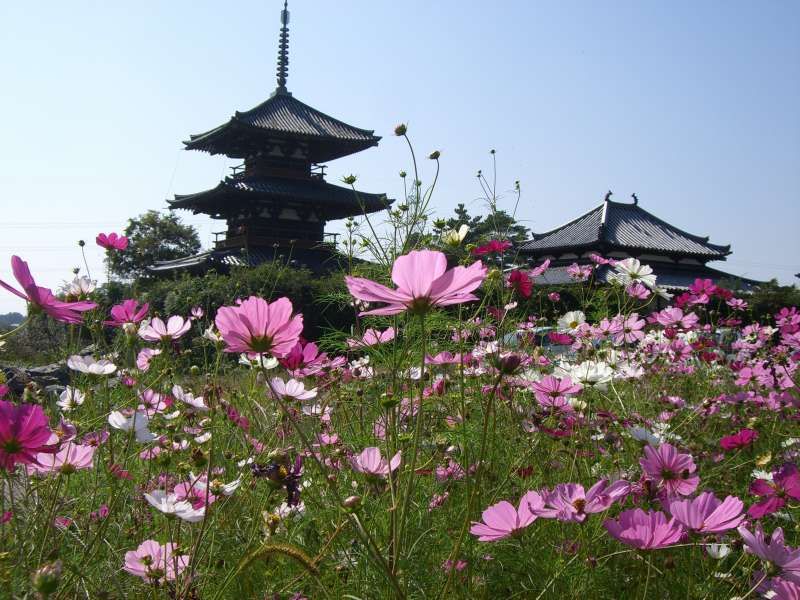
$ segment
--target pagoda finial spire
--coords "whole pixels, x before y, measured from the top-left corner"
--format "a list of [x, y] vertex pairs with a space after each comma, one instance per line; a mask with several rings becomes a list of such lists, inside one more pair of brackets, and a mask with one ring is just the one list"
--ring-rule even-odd
[[289, 46], [289, 38], [288, 27], [289, 21], [288, 0], [284, 0], [284, 9], [281, 12], [281, 23], [282, 25], [279, 40], [279, 46], [277, 72], [277, 93], [288, 93], [286, 85], [288, 74], [288, 68], [289, 58], [288, 54]]

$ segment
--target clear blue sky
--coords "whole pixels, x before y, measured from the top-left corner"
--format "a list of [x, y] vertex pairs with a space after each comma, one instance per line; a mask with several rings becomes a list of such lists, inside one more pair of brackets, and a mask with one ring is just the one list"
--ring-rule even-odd
[[[733, 247], [734, 254], [718, 266], [737, 274], [793, 282], [800, 258], [800, 2], [532, 2], [347, 0], [342, 2], [292, 1], [289, 90], [298, 98], [333, 116], [385, 136], [378, 147], [329, 164], [329, 181], [355, 172], [362, 190], [402, 195], [398, 171], [409, 166], [404, 146], [391, 132], [403, 120], [421, 153], [442, 151], [442, 173], [434, 204], [442, 215], [463, 201], [477, 214], [483, 210], [474, 173], [490, 166], [488, 149], [497, 148], [500, 190], [510, 190], [518, 178], [524, 191], [518, 216], [536, 232], [550, 229], [597, 205], [610, 188], [621, 201], [636, 191], [643, 207], [685, 229]], [[210, 188], [227, 172], [228, 160], [182, 150], [181, 140], [224, 122], [236, 110], [246, 110], [267, 98], [273, 89], [281, 1], [92, 2], [0, 2], [1, 139], [0, 150], [0, 278], [10, 278], [8, 262], [13, 252], [25, 257], [42, 283], [56, 287], [80, 261], [76, 239], [92, 240], [98, 231], [122, 230], [129, 216], [164, 206], [167, 196]], [[199, 227], [205, 244], [218, 226], [201, 216], [181, 213]], [[102, 253], [91, 242], [87, 247], [93, 276], [102, 275]], [[0, 294], [0, 312], [24, 307], [10, 295]]]

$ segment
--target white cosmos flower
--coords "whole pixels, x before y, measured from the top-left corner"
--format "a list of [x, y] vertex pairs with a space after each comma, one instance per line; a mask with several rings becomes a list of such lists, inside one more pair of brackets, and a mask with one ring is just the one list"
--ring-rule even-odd
[[195, 397], [191, 392], [184, 391], [182, 387], [178, 385], [174, 385], [172, 389], [172, 394], [176, 399], [185, 404], [186, 404], [190, 412], [206, 412], [210, 409], [204, 402], [204, 400], [202, 396]]
[[151, 442], [158, 438], [156, 435], [148, 430], [149, 420], [146, 413], [137, 411], [133, 416], [127, 417], [119, 411], [112, 411], [108, 417], [108, 422], [113, 428], [128, 432], [134, 430], [137, 442], [144, 443]]
[[706, 550], [711, 557], [718, 560], [725, 558], [731, 552], [731, 548], [728, 544], [718, 543], [713, 543], [706, 546]]
[[462, 224], [457, 230], [453, 229], [442, 232], [441, 239], [444, 244], [452, 246], [458, 246], [464, 240], [470, 229], [466, 224]]
[[559, 331], [568, 333], [576, 330], [581, 324], [585, 323], [586, 319], [585, 314], [581, 311], [571, 311], [560, 317], [557, 323], [557, 327]]
[[630, 257], [617, 262], [614, 267], [617, 272], [616, 279], [625, 285], [627, 285], [635, 282], [639, 282], [651, 289], [656, 288], [656, 275], [653, 274], [653, 269], [648, 265], [643, 265], [638, 259]]
[[610, 366], [603, 362], [595, 361], [584, 361], [578, 365], [572, 366], [568, 371], [572, 380], [580, 383], [585, 386], [592, 386], [604, 390], [613, 377], [613, 371]]
[[635, 426], [627, 429], [630, 436], [637, 441], [644, 442], [649, 444], [655, 446], [661, 443], [662, 439], [643, 427]]
[[96, 281], [92, 280], [86, 276], [77, 276], [70, 282], [68, 282], [64, 285], [63, 290], [67, 295], [75, 297], [85, 297], [96, 289]]
[[214, 343], [220, 343], [224, 340], [222, 338], [216, 330], [213, 324], [203, 331], [202, 337]]
[[240, 354], [239, 363], [240, 364], [253, 368], [262, 368], [269, 370], [277, 367], [279, 363], [277, 359], [271, 356], [259, 355], [252, 359], [248, 358], [247, 354]]
[[304, 400], [309, 400], [317, 397], [317, 388], [306, 390], [304, 383], [295, 379], [290, 379], [285, 382], [280, 377], [276, 377], [270, 380], [271, 391], [275, 394], [285, 399]]
[[85, 374], [94, 375], [109, 375], [115, 372], [117, 367], [110, 361], [106, 359], [95, 360], [92, 356], [71, 355], [67, 360], [67, 364], [70, 369], [78, 371]]
[[85, 397], [84, 393], [79, 389], [68, 386], [60, 395], [57, 404], [64, 412], [68, 412], [83, 404]]
[[[242, 482], [241, 474], [238, 478], [228, 483], [223, 483], [218, 480], [212, 480], [210, 485], [212, 493], [216, 495], [221, 494], [225, 496], [231, 496], [238, 489]], [[205, 475], [197, 476], [192, 472], [190, 472], [189, 477], [193, 487], [201, 491], [205, 491], [209, 486]]]
[[155, 508], [164, 514], [176, 516], [187, 522], [197, 522], [203, 519], [205, 512], [205, 505], [198, 509], [194, 509], [191, 503], [185, 500], [177, 500], [175, 493], [168, 493], [163, 490], [154, 490], [153, 492], [144, 494], [145, 499]]
[[294, 506], [290, 506], [287, 502], [283, 502], [272, 512], [282, 520], [292, 517], [297, 518], [302, 517], [305, 513], [305, 506], [303, 501]]

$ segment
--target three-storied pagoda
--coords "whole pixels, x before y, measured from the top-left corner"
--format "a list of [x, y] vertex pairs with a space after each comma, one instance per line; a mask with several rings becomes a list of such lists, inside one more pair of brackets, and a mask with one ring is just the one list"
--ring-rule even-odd
[[150, 268], [154, 273], [181, 270], [203, 271], [211, 267], [223, 268], [234, 265], [254, 265], [279, 257], [317, 271], [325, 269], [336, 252], [335, 244], [326, 242], [324, 228], [327, 221], [376, 212], [386, 208], [391, 202], [382, 194], [355, 193], [352, 189], [325, 182], [323, 163], [376, 146], [380, 139], [373, 131], [354, 127], [327, 115], [296, 99], [287, 89], [289, 13], [285, 2], [282, 13], [277, 73], [277, 87], [269, 99], [250, 110], [236, 113], [225, 123], [204, 133], [193, 135], [185, 143], [186, 149], [203, 151], [244, 161], [214, 188], [193, 194], [179, 195], [168, 201], [171, 209], [185, 209], [225, 221], [226, 229], [216, 241], [213, 249], [198, 255], [158, 263]]
[[[730, 245], [718, 245], [709, 242], [709, 238], [690, 234], [646, 211], [639, 204], [636, 194], [632, 195], [633, 203], [613, 202], [609, 191], [602, 204], [562, 226], [547, 232], [534, 234], [531, 240], [522, 244], [519, 251], [533, 265], [548, 258], [552, 265], [537, 281], [544, 284], [564, 284], [573, 283], [566, 269], [573, 263], [590, 264], [592, 253], [615, 259], [636, 258], [652, 267], [659, 285], [668, 289], [679, 290], [688, 288], [697, 279], [710, 279], [716, 283], [723, 281], [748, 289], [760, 282], [727, 273], [708, 266], [708, 262], [725, 260], [731, 253]], [[614, 276], [613, 269], [602, 265], [596, 272], [596, 282], [608, 281]]]

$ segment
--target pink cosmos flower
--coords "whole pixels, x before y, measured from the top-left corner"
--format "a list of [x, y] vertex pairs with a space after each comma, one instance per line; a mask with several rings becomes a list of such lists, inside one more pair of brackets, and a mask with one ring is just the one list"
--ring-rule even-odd
[[197, 319], [202, 319], [205, 314], [205, 312], [201, 306], [193, 306], [190, 312], [192, 318]]
[[140, 328], [138, 334], [143, 339], [150, 342], [169, 341], [178, 339], [187, 333], [191, 327], [191, 322], [178, 315], [174, 315], [168, 318], [166, 325], [161, 318], [156, 317], [151, 320], [149, 324]]
[[757, 525], [753, 534], [744, 525], [737, 528], [744, 542], [747, 551], [776, 566], [780, 571], [779, 576], [796, 584], [800, 584], [800, 548], [792, 548], [785, 545], [783, 532], [782, 528], [776, 528], [767, 542], [761, 525]]
[[674, 327], [679, 326], [685, 329], [691, 329], [699, 322], [699, 317], [694, 313], [685, 314], [681, 308], [669, 307], [659, 312], [654, 314], [655, 321], [665, 327]]
[[387, 287], [367, 279], [349, 276], [345, 277], [346, 284], [352, 296], [366, 302], [382, 302], [388, 305], [384, 307], [364, 312], [360, 315], [394, 315], [408, 310], [413, 314], [422, 314], [434, 307], [441, 307], [476, 300], [476, 296], [471, 293], [480, 286], [487, 273], [486, 267], [479, 260], [468, 267], [458, 266], [448, 271], [446, 255], [438, 251], [420, 250], [398, 257], [392, 267], [392, 280], [397, 286], [396, 291]]
[[462, 360], [462, 355], [459, 353], [454, 354], [444, 351], [433, 356], [427, 355], [425, 358], [425, 364], [441, 365], [452, 364], [457, 364], [466, 358], [465, 356]]
[[670, 546], [680, 541], [685, 532], [681, 524], [673, 518], [668, 519], [664, 513], [659, 511], [650, 511], [646, 512], [638, 508], [622, 512], [617, 519], [609, 519], [604, 522], [604, 526], [611, 536], [625, 544], [640, 549], [657, 549]]
[[353, 469], [358, 472], [368, 475], [382, 478], [387, 476], [398, 468], [401, 462], [401, 452], [399, 451], [394, 455], [388, 463], [381, 455], [380, 449], [376, 447], [366, 447], [360, 454], [350, 457], [350, 462]]
[[771, 482], [764, 479], [756, 479], [750, 486], [750, 493], [764, 499], [748, 508], [748, 513], [751, 517], [757, 519], [776, 512], [785, 506], [788, 498], [800, 501], [800, 474], [795, 464], [787, 463], [773, 473], [773, 478]]
[[651, 291], [645, 286], [641, 282], [636, 281], [625, 288], [626, 293], [633, 298], [642, 300], [646, 300], [651, 295]]
[[745, 428], [734, 434], [723, 437], [720, 441], [720, 446], [725, 450], [732, 450], [746, 447], [752, 444], [756, 440], [758, 439], [758, 431], [751, 429]]
[[480, 256], [492, 253], [502, 253], [512, 247], [512, 243], [508, 241], [492, 240], [485, 244], [475, 248], [471, 251], [474, 256]]
[[0, 400], [0, 467], [8, 471], [13, 470], [16, 464], [30, 464], [35, 462], [38, 454], [44, 451], [53, 433], [41, 406], [30, 404], [17, 405], [11, 402]]
[[698, 487], [700, 477], [695, 474], [696, 466], [690, 454], [682, 454], [670, 444], [664, 443], [656, 449], [649, 445], [644, 448], [645, 458], [640, 459], [640, 465], [647, 479], [656, 483], [659, 488], [664, 488], [669, 495], [689, 495]]
[[288, 298], [282, 297], [271, 303], [259, 297], [251, 296], [239, 305], [221, 307], [217, 312], [215, 323], [226, 345], [225, 352], [246, 353], [250, 359], [267, 352], [280, 359], [290, 353], [298, 341], [303, 328], [303, 316], [298, 314], [292, 317], [293, 306]]
[[111, 319], [103, 322], [106, 325], [116, 327], [123, 327], [127, 325], [141, 322], [147, 315], [149, 308], [149, 304], [145, 303], [140, 306], [136, 300], [132, 299], [127, 299], [120, 304], [113, 306], [110, 311]]
[[545, 506], [541, 495], [534, 491], [529, 491], [520, 499], [518, 509], [505, 500], [488, 507], [482, 513], [483, 522], [472, 522], [470, 533], [478, 537], [478, 541], [497, 541], [507, 537], [527, 527], [537, 519], [537, 512]]
[[539, 265], [535, 267], [528, 272], [528, 275], [533, 279], [542, 275], [549, 268], [551, 261], [550, 259], [547, 259]]
[[144, 348], [137, 354], [136, 363], [138, 369], [144, 372], [148, 371], [150, 367], [150, 363], [154, 357], [162, 353], [161, 349]]
[[559, 484], [551, 491], [542, 491], [545, 507], [536, 511], [536, 515], [547, 518], [555, 518], [560, 521], [583, 522], [588, 514], [606, 511], [617, 500], [627, 495], [632, 487], [627, 481], [621, 480], [611, 484], [606, 480], [602, 480], [593, 485], [587, 493], [582, 485], [573, 483]]
[[127, 237], [114, 233], [104, 234], [106, 233], [101, 233], [96, 236], [96, 244], [108, 250], [118, 250], [122, 251], [127, 249], [129, 241]]
[[570, 278], [578, 282], [586, 281], [590, 278], [593, 272], [593, 268], [592, 265], [580, 265], [577, 263], [573, 263], [566, 268], [566, 271]]
[[18, 290], [0, 280], [0, 286], [13, 294], [26, 301], [33, 307], [41, 310], [57, 321], [73, 324], [78, 324], [82, 322], [82, 313], [94, 309], [97, 305], [89, 301], [65, 302], [60, 300], [55, 297], [50, 289], [37, 286], [31, 274], [27, 263], [16, 256], [12, 256], [11, 263], [13, 273], [23, 291]]
[[577, 394], [582, 391], [582, 385], [573, 382], [569, 377], [559, 378], [548, 374], [539, 381], [530, 383], [531, 390], [533, 389], [538, 401], [544, 405], [548, 406], [558, 399]]
[[381, 331], [371, 328], [367, 329], [360, 340], [349, 338], [347, 342], [349, 348], [355, 348], [368, 346], [372, 346], [388, 342], [395, 338], [396, 333], [394, 327], [390, 327], [385, 330]]
[[548, 299], [553, 302], [559, 302], [561, 298], [559, 293], [557, 292], [552, 292], [548, 294]]
[[41, 453], [37, 455], [36, 463], [28, 464], [28, 469], [29, 473], [48, 474], [58, 473], [67, 474], [71, 474], [78, 470], [89, 469], [93, 467], [93, 458], [96, 448], [92, 446], [86, 446], [78, 444], [69, 443], [56, 453]]
[[136, 550], [126, 552], [124, 566], [125, 571], [142, 579], [147, 582], [158, 582], [165, 579], [172, 581], [189, 565], [189, 555], [174, 555], [176, 546], [172, 543], [162, 545], [153, 540], [148, 540], [140, 544]]
[[741, 524], [744, 518], [743, 511], [743, 501], [733, 496], [727, 496], [724, 501], [718, 500], [712, 492], [705, 492], [693, 499], [673, 500], [668, 507], [670, 513], [675, 519], [689, 530], [701, 533], [721, 533], [737, 527]]
[[634, 343], [640, 341], [644, 338], [644, 328], [646, 323], [644, 319], [640, 319], [638, 313], [633, 313], [623, 319], [616, 319], [612, 322], [611, 331], [613, 343], [619, 345], [626, 343]]

